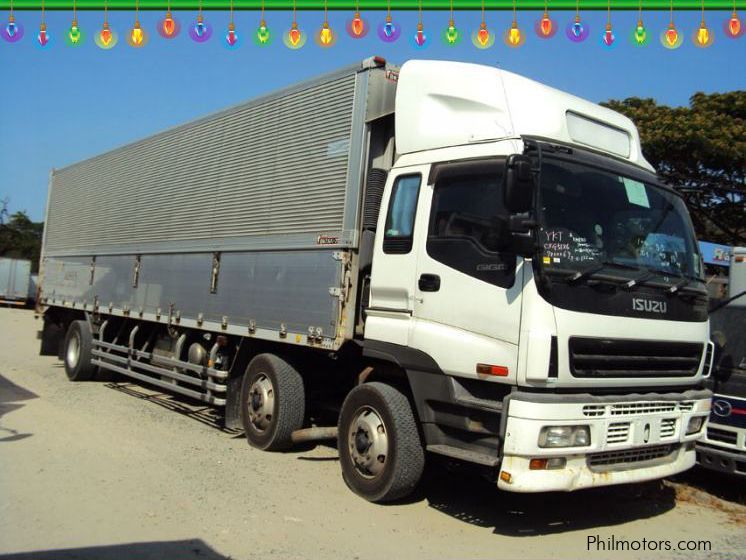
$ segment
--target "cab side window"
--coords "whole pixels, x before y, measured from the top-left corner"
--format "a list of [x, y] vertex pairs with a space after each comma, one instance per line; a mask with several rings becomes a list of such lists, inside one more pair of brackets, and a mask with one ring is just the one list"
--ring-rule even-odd
[[516, 255], [509, 252], [510, 236], [508, 225], [509, 212], [503, 206], [502, 191], [502, 175], [496, 172], [446, 176], [435, 183], [427, 242], [427, 252], [433, 259], [468, 275], [498, 286], [508, 288], [514, 284]]
[[414, 227], [417, 203], [422, 178], [419, 174], [398, 177], [393, 187], [385, 228], [383, 246], [384, 253], [393, 254], [408, 254], [412, 248]]

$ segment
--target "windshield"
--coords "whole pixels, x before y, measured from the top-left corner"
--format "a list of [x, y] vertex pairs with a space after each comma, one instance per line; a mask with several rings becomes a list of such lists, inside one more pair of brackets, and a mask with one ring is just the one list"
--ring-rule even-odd
[[690, 221], [683, 201], [677, 196], [659, 187], [610, 172], [570, 162], [545, 159], [541, 172], [541, 192], [542, 222], [540, 232], [543, 253], [541, 261], [545, 269], [560, 268], [580, 271], [603, 265], [644, 270], [665, 276], [701, 278], [701, 263]]

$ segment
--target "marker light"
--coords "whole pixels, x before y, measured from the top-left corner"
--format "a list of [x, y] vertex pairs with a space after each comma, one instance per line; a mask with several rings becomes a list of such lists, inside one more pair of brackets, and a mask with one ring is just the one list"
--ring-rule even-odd
[[416, 34], [414, 36], [414, 42], [416, 46], [421, 48], [425, 46], [427, 40], [427, 36], [424, 32], [423, 24], [418, 22]]
[[488, 364], [478, 363], [476, 366], [476, 373], [479, 375], [485, 375], [498, 376], [505, 377], [509, 375], [509, 368], [504, 366], [492, 365]]
[[173, 18], [171, 11], [168, 9], [164, 18], [159, 23], [157, 28], [160, 36], [166, 39], [171, 39], [176, 37], [180, 31], [180, 26], [177, 20]]
[[701, 48], [705, 48], [710, 46], [713, 42], [713, 35], [710, 31], [706, 26], [704, 20], [703, 20], [694, 35], [694, 39], [695, 45]]
[[590, 31], [588, 26], [581, 22], [580, 16], [576, 15], [573, 21], [568, 26], [566, 30], [566, 36], [573, 42], [579, 43], [587, 39]]
[[379, 37], [382, 41], [390, 43], [396, 41], [399, 37], [401, 32], [399, 26], [393, 22], [391, 16], [387, 15], [384, 24], [379, 25], [378, 32]]

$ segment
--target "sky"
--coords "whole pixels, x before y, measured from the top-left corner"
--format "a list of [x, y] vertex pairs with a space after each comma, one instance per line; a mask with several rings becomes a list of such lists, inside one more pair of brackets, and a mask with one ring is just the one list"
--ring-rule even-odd
[[[101, 12], [79, 12], [79, 25], [88, 36], [85, 45], [72, 49], [63, 44], [62, 32], [70, 26], [71, 12], [48, 12], [46, 22], [55, 42], [44, 52], [33, 41], [40, 20], [38, 12], [16, 12], [16, 19], [25, 26], [26, 36], [17, 44], [0, 41], [0, 199], [10, 198], [10, 211], [26, 210], [33, 220], [43, 220], [50, 169], [59, 168], [287, 85], [378, 55], [398, 65], [412, 58], [455, 60], [499, 66], [596, 102], [635, 96], [653, 98], [667, 105], [686, 105], [693, 92], [722, 92], [746, 88], [746, 36], [735, 40], [725, 37], [721, 24], [730, 16], [725, 12], [707, 12], [708, 25], [715, 33], [715, 43], [708, 49], [695, 48], [690, 37], [701, 17], [699, 12], [677, 12], [674, 19], [686, 42], [674, 52], [663, 48], [656, 37], [669, 23], [668, 12], [645, 12], [645, 26], [656, 35], [647, 48], [632, 47], [626, 35], [636, 25], [636, 12], [612, 12], [612, 22], [617, 33], [617, 47], [607, 51], [599, 42], [606, 18], [605, 12], [582, 12], [583, 19], [591, 28], [591, 35], [585, 43], [573, 44], [564, 37], [564, 27], [572, 18], [572, 12], [552, 13], [562, 28], [553, 39], [541, 40], [533, 33], [534, 22], [542, 15], [538, 12], [518, 12], [518, 22], [527, 34], [527, 42], [519, 49], [509, 49], [498, 40], [491, 49], [477, 50], [467, 38], [454, 48], [444, 45], [438, 36], [449, 21], [447, 12], [424, 12], [428, 46], [418, 50], [409, 39], [416, 29], [417, 13], [394, 13], [394, 19], [403, 27], [402, 37], [394, 44], [383, 43], [372, 31], [366, 38], [354, 40], [343, 31], [349, 13], [333, 12], [328, 16], [331, 27], [341, 32], [335, 46], [322, 50], [310, 39], [301, 50], [289, 50], [278, 38], [290, 26], [290, 12], [269, 12], [265, 18], [276, 40], [267, 48], [255, 47], [249, 36], [257, 26], [259, 13], [236, 12], [236, 28], [245, 40], [238, 50], [227, 50], [220, 41], [230, 19], [227, 12], [207, 12], [206, 17], [215, 30], [210, 42], [199, 44], [190, 40], [185, 27], [196, 18], [193, 12], [175, 14], [183, 28], [176, 39], [164, 40], [155, 31], [161, 12], [140, 13], [141, 24], [151, 35], [145, 48], [132, 49], [124, 39], [135, 18], [132, 12], [109, 13], [110, 26], [120, 34], [120, 42], [113, 50], [100, 50], [91, 39], [104, 20]], [[310, 33], [321, 28], [323, 12], [298, 12], [299, 27]], [[469, 33], [479, 27], [480, 12], [455, 12], [456, 26]], [[487, 12], [487, 26], [502, 33], [511, 24], [508, 12]], [[367, 12], [362, 15], [376, 25], [384, 19], [384, 12]]]

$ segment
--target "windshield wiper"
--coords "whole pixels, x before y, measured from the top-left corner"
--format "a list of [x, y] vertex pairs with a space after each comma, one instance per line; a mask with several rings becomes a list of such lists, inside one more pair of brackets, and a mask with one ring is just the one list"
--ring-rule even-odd
[[[590, 266], [584, 270], [578, 271], [567, 279], [568, 284], [575, 284], [581, 281], [592, 277], [596, 275], [604, 269], [608, 267], [613, 267], [631, 270], [639, 270], [639, 267], [620, 263], [612, 261], [605, 260]], [[616, 281], [623, 282], [628, 281], [628, 278], [621, 276], [613, 276], [612, 279]]]

